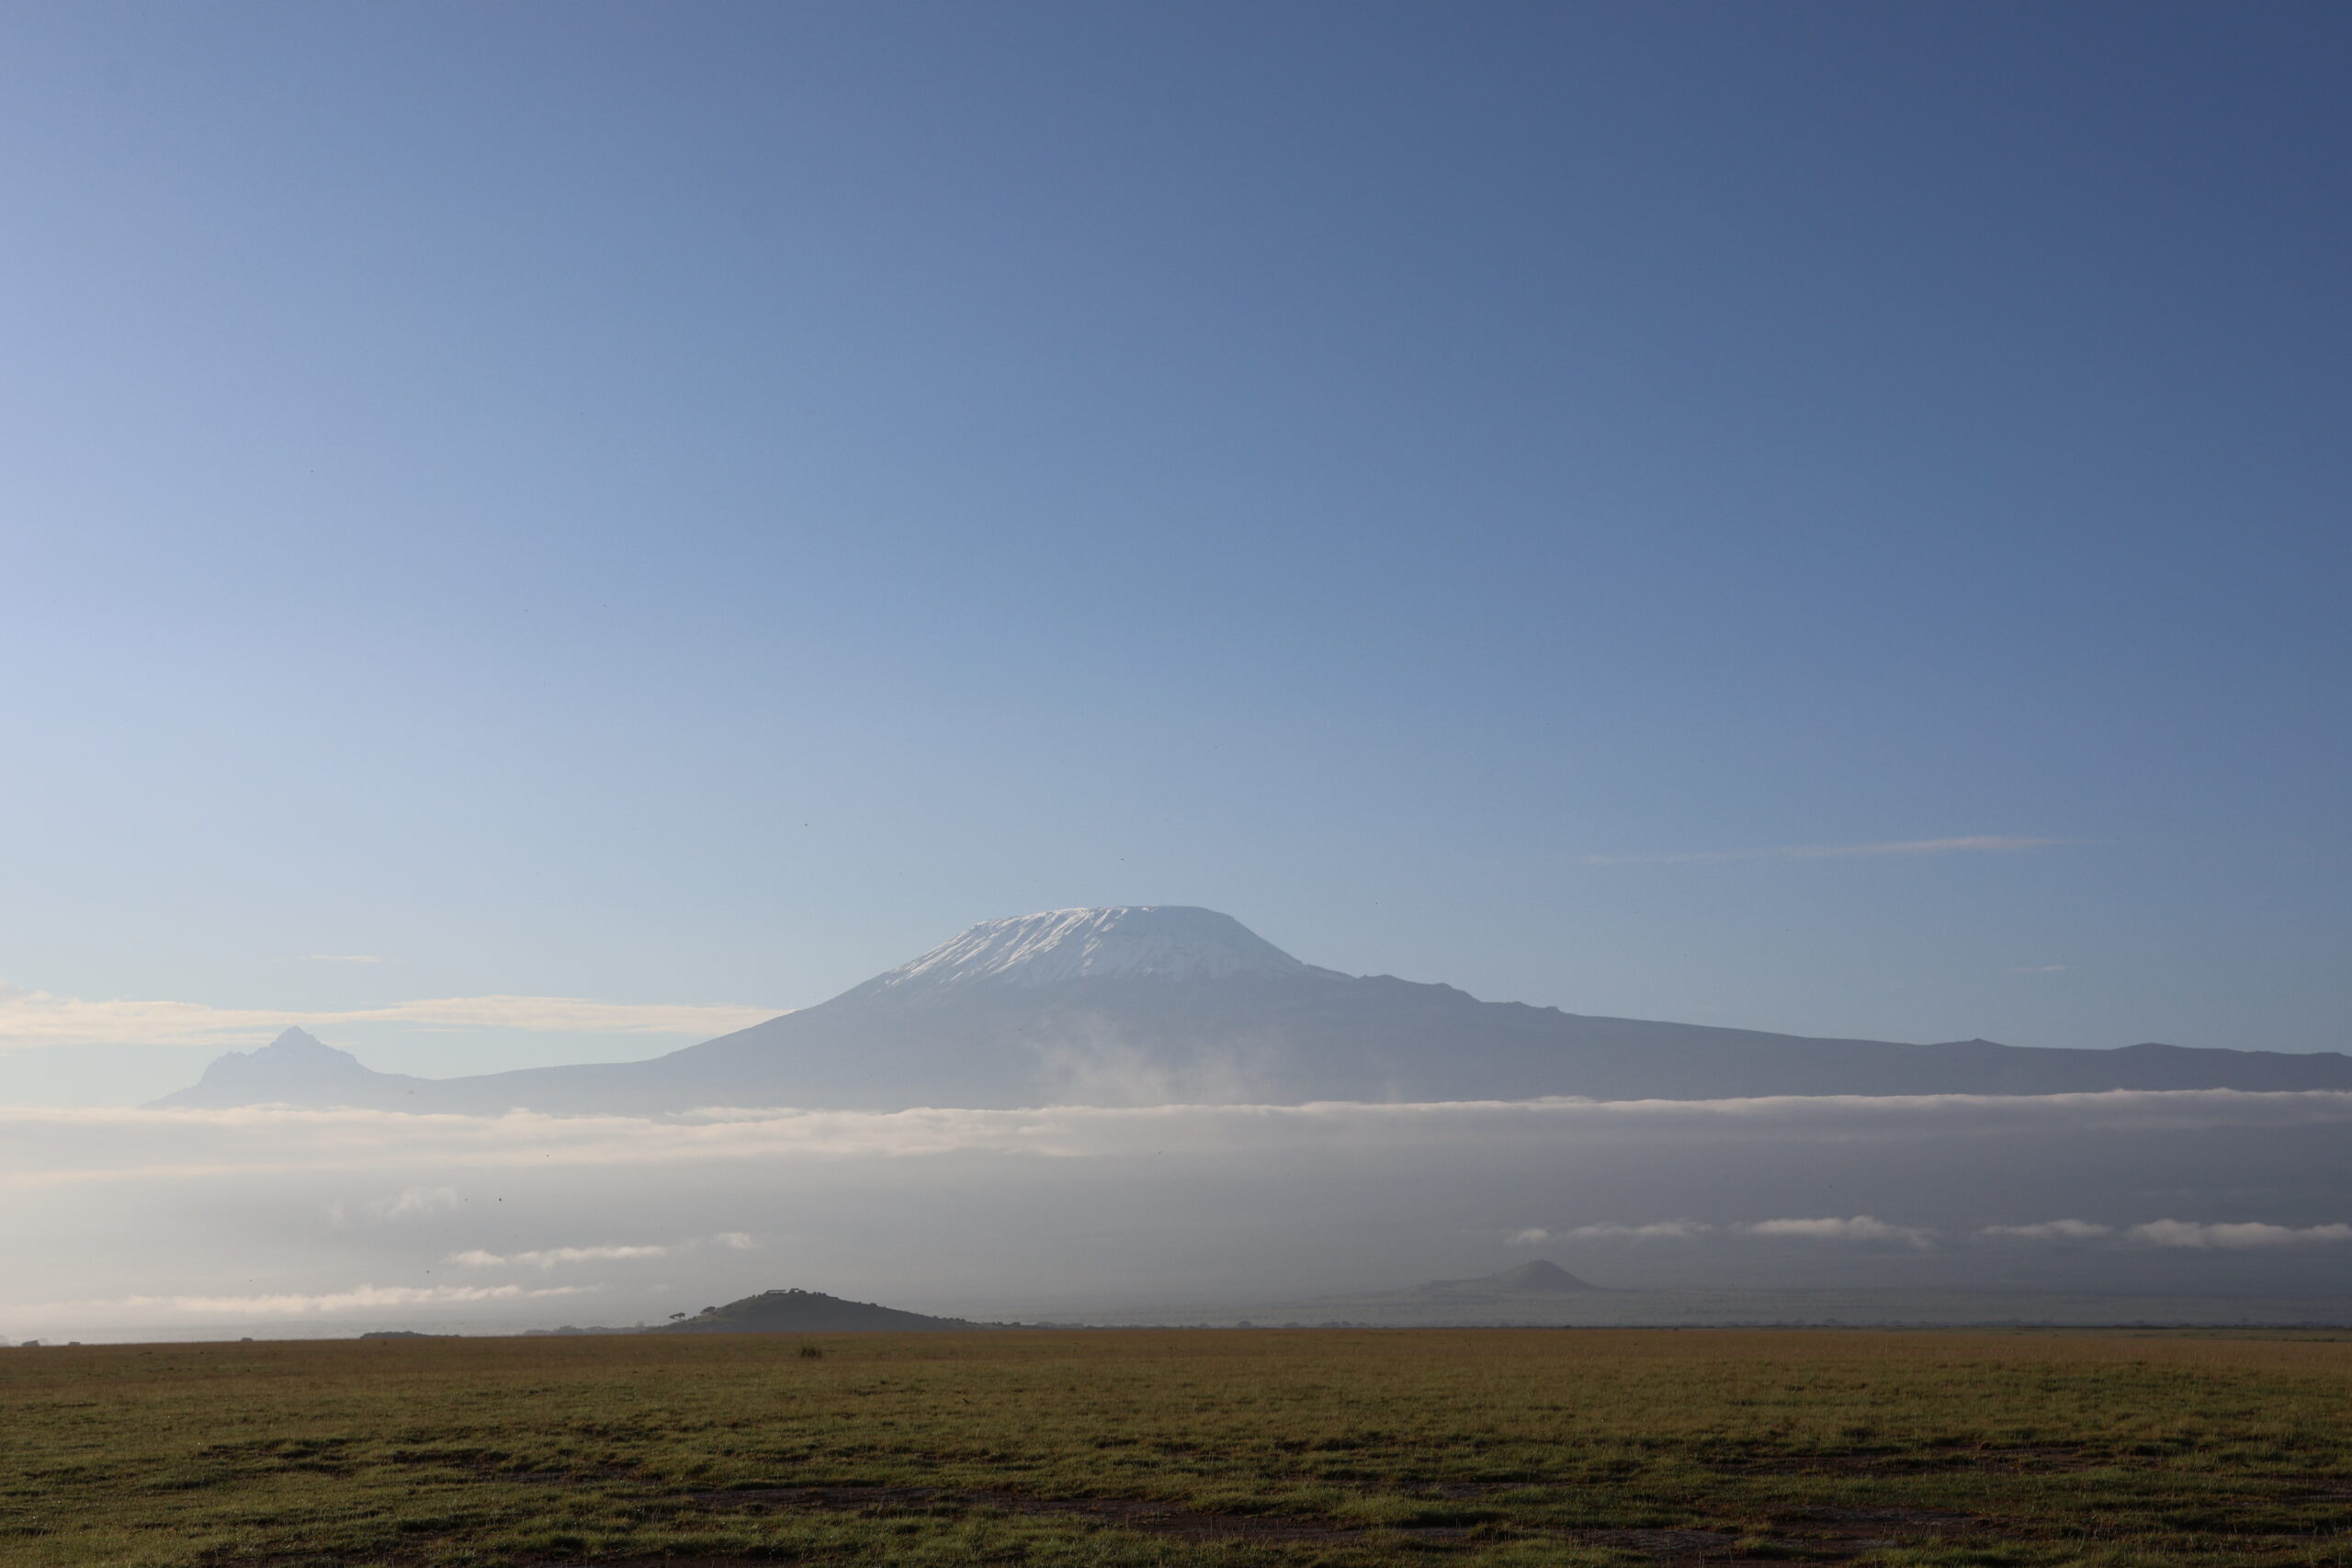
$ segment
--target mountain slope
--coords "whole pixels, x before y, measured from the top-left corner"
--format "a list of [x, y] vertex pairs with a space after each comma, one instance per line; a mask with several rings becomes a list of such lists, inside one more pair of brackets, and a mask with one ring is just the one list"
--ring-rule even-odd
[[267, 1045], [252, 1052], [231, 1052], [209, 1063], [198, 1083], [152, 1102], [154, 1106], [223, 1108], [256, 1103], [396, 1105], [402, 1100], [413, 1100], [422, 1085], [429, 1100], [435, 1091], [434, 1080], [374, 1072], [347, 1052], [325, 1045], [300, 1028], [288, 1028]]
[[511, 1109], [639, 1114], [726, 1105], [890, 1111], [922, 1106], [1521, 1099], [1557, 1094], [1611, 1099], [1952, 1093], [2038, 1094], [2127, 1089], [2352, 1089], [2352, 1057], [2140, 1045], [2121, 1050], [2038, 1050], [1976, 1040], [1927, 1045], [1790, 1036], [1732, 1029], [1589, 1016], [1476, 998], [1448, 986], [1342, 975], [1302, 963], [1215, 911], [1158, 906], [1057, 911], [986, 923], [831, 1000], [650, 1061], [533, 1069], [436, 1081], [373, 1073], [318, 1043], [224, 1058], [167, 1104], [286, 1102], [482, 1112]]

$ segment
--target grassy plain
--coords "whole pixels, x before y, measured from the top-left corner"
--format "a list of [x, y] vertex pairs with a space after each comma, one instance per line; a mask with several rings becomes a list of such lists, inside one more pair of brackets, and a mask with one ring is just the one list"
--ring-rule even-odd
[[0, 1350], [0, 1562], [11, 1565], [454, 1565], [688, 1562], [1180, 1568], [1425, 1563], [1485, 1568], [1772, 1559], [1895, 1564], [2352, 1564], [2352, 1344], [2344, 1337], [1720, 1331], [1085, 1331], [1080, 1332], [294, 1342]]

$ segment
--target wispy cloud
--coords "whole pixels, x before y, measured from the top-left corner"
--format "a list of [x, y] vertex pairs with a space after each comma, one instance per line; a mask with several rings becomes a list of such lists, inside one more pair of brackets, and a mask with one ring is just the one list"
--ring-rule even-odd
[[[1767, 1239], [1872, 1244], [1899, 1243], [1921, 1248], [1933, 1244], [1933, 1231], [1892, 1224], [1869, 1215], [1840, 1217], [1789, 1217], [1746, 1223], [1727, 1227], [1733, 1232]], [[1557, 1231], [1530, 1227], [1508, 1237], [1509, 1245], [1540, 1245], [1553, 1241], [1690, 1241], [1716, 1233], [1717, 1226], [1690, 1219], [1634, 1224], [1601, 1222]]]
[[[398, 1191], [357, 1204], [359, 1211], [371, 1220], [379, 1222], [400, 1220], [457, 1208], [460, 1200], [455, 1187], [412, 1185]], [[332, 1201], [326, 1206], [330, 1223], [339, 1230], [351, 1227], [351, 1208], [341, 1201]]]
[[262, 1043], [287, 1027], [316, 1028], [365, 1023], [403, 1023], [432, 1029], [502, 1030], [708, 1037], [735, 1031], [779, 1015], [783, 1009], [711, 1004], [616, 1003], [572, 998], [501, 995], [420, 999], [380, 1008], [326, 1011], [221, 1008], [185, 1001], [87, 1000], [0, 983], [0, 1049], [91, 1043], [238, 1045]]
[[548, 1270], [560, 1266], [595, 1262], [628, 1261], [667, 1258], [676, 1249], [665, 1245], [604, 1245], [584, 1247], [567, 1247], [523, 1251], [501, 1255], [479, 1248], [450, 1254], [445, 1261], [465, 1267], [527, 1267]]
[[[2076, 1243], [2108, 1242], [2175, 1248], [2230, 1250], [2352, 1244], [2352, 1223], [2294, 1227], [2262, 1222], [2197, 1223], [2165, 1219], [2123, 1227], [2069, 1217], [2041, 1222], [1984, 1225], [1974, 1234], [1989, 1240]], [[1933, 1229], [1897, 1224], [1867, 1215], [1842, 1217], [1779, 1218], [1735, 1225], [1732, 1229], [1758, 1237], [1834, 1242], [1897, 1243], [1923, 1248], [1934, 1244]], [[1679, 1220], [1638, 1224], [1605, 1222], [1560, 1230], [1530, 1226], [1509, 1235], [1507, 1246], [1537, 1246], [1572, 1240], [1691, 1240], [1715, 1231], [1706, 1223]]]
[[1932, 1233], [1922, 1229], [1892, 1224], [1867, 1214], [1848, 1217], [1783, 1218], [1750, 1223], [1739, 1227], [1753, 1235], [1770, 1237], [1843, 1242], [1875, 1243], [1900, 1242], [1918, 1248], [1932, 1245]]
[[572, 1285], [529, 1289], [511, 1283], [492, 1286], [392, 1287], [363, 1284], [341, 1291], [311, 1294], [288, 1293], [241, 1295], [138, 1295], [94, 1301], [51, 1303], [32, 1310], [51, 1312], [130, 1312], [151, 1311], [246, 1316], [299, 1314], [412, 1306], [454, 1304], [564, 1296], [594, 1292], [602, 1286]]
[[2150, 1246], [2200, 1249], [2239, 1249], [2352, 1243], [2352, 1224], [2333, 1224], [2299, 1228], [2262, 1223], [2200, 1224], [2166, 1219], [2132, 1226], [2125, 1235], [2131, 1240]]
[[2125, 1245], [2201, 1250], [2233, 1250], [2352, 1244], [2352, 1224], [2338, 1223], [2298, 1227], [2262, 1222], [2202, 1223], [2164, 1219], [2123, 1227], [2074, 1219], [2060, 1219], [2032, 1224], [1986, 1225], [1978, 1234], [1988, 1238], [2088, 1243], [2111, 1242]]
[[1571, 1239], [1679, 1240], [1692, 1239], [1710, 1232], [1713, 1227], [1706, 1224], [1689, 1220], [1673, 1220], [1638, 1224], [1606, 1223], [1579, 1226], [1567, 1233]]
[[2075, 1219], [2058, 1219], [2051, 1221], [2019, 1224], [1996, 1224], [1982, 1227], [1979, 1234], [1987, 1237], [2045, 1241], [2085, 1241], [2099, 1239], [2113, 1234], [2113, 1226]]
[[684, 1241], [619, 1241], [599, 1246], [545, 1246], [525, 1253], [490, 1253], [478, 1246], [461, 1253], [450, 1253], [443, 1261], [470, 1269], [552, 1269], [579, 1262], [639, 1262], [646, 1258], [672, 1258], [714, 1246], [734, 1254], [760, 1252], [760, 1241], [740, 1229], [724, 1229], [718, 1235]]
[[1522, 1229], [1507, 1238], [1507, 1245], [1542, 1245], [1550, 1241], [1689, 1240], [1711, 1232], [1712, 1225], [1685, 1219], [1639, 1224], [1603, 1222], [1584, 1224], [1555, 1232], [1541, 1228]]
[[1875, 857], [1921, 857], [1960, 853], [2008, 852], [2062, 845], [2072, 841], [2057, 838], [1978, 835], [1948, 838], [1835, 845], [1796, 845], [1719, 851], [1620, 855], [1587, 855], [1581, 863], [1595, 865], [1636, 864], [1719, 863], [1763, 860], [1803, 860]]
[[454, 1187], [413, 1185], [387, 1197], [369, 1202], [366, 1207], [370, 1215], [379, 1219], [396, 1219], [455, 1209], [458, 1203], [458, 1196]]
[[709, 1236], [666, 1244], [608, 1244], [548, 1247], [502, 1254], [478, 1248], [454, 1253], [444, 1258], [447, 1263], [469, 1268], [515, 1267], [546, 1269], [576, 1264], [667, 1258], [709, 1247], [739, 1252], [757, 1250], [760, 1243], [747, 1232], [722, 1232]]

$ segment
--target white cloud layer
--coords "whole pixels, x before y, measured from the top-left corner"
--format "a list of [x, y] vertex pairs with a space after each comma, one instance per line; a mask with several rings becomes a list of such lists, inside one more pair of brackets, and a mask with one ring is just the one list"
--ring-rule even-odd
[[402, 1023], [431, 1029], [498, 1030], [710, 1037], [739, 1030], [780, 1015], [782, 1009], [710, 1004], [615, 1003], [571, 998], [514, 996], [428, 998], [381, 1008], [326, 1011], [224, 1008], [183, 1001], [85, 1000], [0, 982], [0, 1049], [80, 1044], [197, 1044], [224, 1047], [263, 1043], [287, 1027], [314, 1028], [359, 1023]]
[[2064, 839], [1988, 835], [1973, 835], [1950, 838], [1837, 845], [1796, 845], [1724, 851], [1624, 855], [1588, 855], [1582, 863], [1596, 865], [1718, 863], [1762, 860], [1804, 860], [1869, 857], [1912, 857], [1975, 852], [2005, 852], [2062, 845], [2070, 841]]

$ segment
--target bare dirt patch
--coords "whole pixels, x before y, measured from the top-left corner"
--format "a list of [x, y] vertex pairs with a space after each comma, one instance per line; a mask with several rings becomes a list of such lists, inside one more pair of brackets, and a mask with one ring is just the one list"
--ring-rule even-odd
[[1923, 1538], [1944, 1540], [1984, 1532], [1987, 1521], [1962, 1513], [1911, 1508], [1820, 1507], [1775, 1520], [1776, 1528], [1789, 1545], [1808, 1550], [1815, 1555], [1834, 1560]]
[[1898, 1450], [1894, 1450], [1705, 1461], [1705, 1468], [1725, 1474], [1785, 1476], [1823, 1474], [1864, 1477], [1899, 1477], [1926, 1474], [2000, 1473], [2075, 1471], [2112, 1462], [2109, 1457], [2070, 1445], [2018, 1446], [2015, 1447]]

